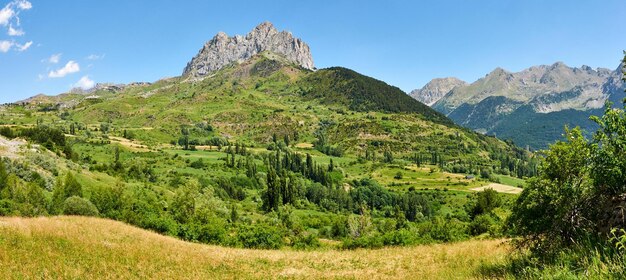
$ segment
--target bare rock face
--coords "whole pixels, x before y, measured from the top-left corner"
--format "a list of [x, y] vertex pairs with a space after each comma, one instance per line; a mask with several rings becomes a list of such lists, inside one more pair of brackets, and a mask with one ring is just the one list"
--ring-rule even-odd
[[314, 69], [314, 65], [309, 46], [299, 38], [295, 38], [290, 32], [283, 31], [279, 32], [270, 22], [264, 22], [256, 27], [249, 33], [245, 36], [237, 35], [230, 37], [220, 31], [214, 38], [207, 42], [195, 57], [189, 62], [184, 70], [183, 75], [191, 75], [197, 77], [208, 75], [232, 63], [244, 61], [259, 53], [266, 51], [272, 52], [283, 56], [288, 60], [306, 69]]
[[413, 90], [410, 94], [410, 96], [427, 105], [431, 106], [440, 99], [453, 89], [457, 87], [467, 86], [467, 83], [463, 81], [453, 77], [448, 77], [446, 78], [437, 78], [432, 80], [420, 89]]

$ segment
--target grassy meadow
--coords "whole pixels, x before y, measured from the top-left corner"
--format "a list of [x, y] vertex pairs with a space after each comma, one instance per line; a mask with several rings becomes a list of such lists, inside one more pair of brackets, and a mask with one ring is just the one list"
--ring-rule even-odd
[[477, 240], [446, 244], [428, 245], [379, 249], [338, 250], [329, 245], [314, 251], [237, 249], [191, 243], [133, 227], [120, 222], [96, 218], [68, 216], [25, 218], [0, 218], [0, 279], [77, 279], [95, 277], [107, 279], [299, 279], [307, 278], [330, 279], [481, 279], [480, 267], [486, 265], [496, 265], [504, 262], [510, 249], [504, 240]]

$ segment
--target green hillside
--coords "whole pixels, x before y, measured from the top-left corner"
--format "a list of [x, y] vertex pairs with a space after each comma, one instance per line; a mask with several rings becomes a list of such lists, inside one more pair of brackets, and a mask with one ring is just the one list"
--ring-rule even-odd
[[[24, 102], [3, 107], [0, 132], [9, 149], [0, 152], [6, 174], [0, 182], [0, 214], [29, 216], [67, 214], [93, 215], [122, 221], [160, 233], [191, 241], [245, 248], [318, 248], [321, 240], [332, 240], [333, 247], [349, 248], [432, 243], [464, 240], [481, 235], [500, 236], [508, 230], [503, 225], [514, 195], [472, 190], [496, 182], [513, 182], [523, 185], [509, 176], [523, 178], [535, 174], [536, 161], [531, 154], [510, 144], [452, 125], [449, 119], [407, 96], [399, 89], [344, 68], [330, 68], [313, 72], [293, 65], [267, 51], [241, 64], [233, 64], [206, 78], [179, 77], [114, 89], [104, 88], [85, 94], [67, 94], [56, 97], [40, 96]], [[494, 198], [492, 206], [480, 204], [482, 197]]]
[[[299, 260], [328, 251], [325, 257], [340, 256], [347, 262], [362, 252], [371, 257], [367, 262], [376, 265], [391, 251], [402, 256], [401, 263], [416, 250], [462, 250], [450, 260], [426, 262], [433, 271], [415, 271], [411, 269], [376, 270], [377, 276], [399, 278], [417, 273], [426, 277], [540, 277], [562, 273], [568, 276], [591, 275], [598, 278], [623, 276], [622, 235], [608, 229], [623, 227], [623, 220], [612, 218], [623, 203], [622, 167], [624, 110], [607, 110], [598, 123], [602, 128], [589, 143], [577, 129], [568, 133], [567, 141], [556, 144], [542, 161], [525, 149], [457, 126], [420, 103], [386, 101], [402, 94], [398, 89], [346, 69], [333, 68], [314, 72], [297, 67], [268, 52], [240, 64], [233, 64], [205, 78], [178, 77], [145, 84], [100, 89], [86, 94], [71, 93], [54, 97], [42, 96], [0, 108], [0, 216], [34, 217], [64, 215], [94, 216], [122, 222], [185, 241], [223, 246], [196, 248], [215, 251], [222, 256], [246, 249], [263, 249], [291, 260], [295, 267], [312, 268]], [[57, 270], [42, 270], [43, 260], [27, 263], [31, 270], [14, 270], [24, 250], [53, 252], [69, 263], [95, 249], [87, 258], [110, 261], [112, 277], [127, 277], [119, 261], [154, 264], [152, 260], [117, 251], [106, 251], [83, 238], [94, 238], [93, 233], [62, 236], [52, 234], [58, 226], [84, 233], [83, 225], [96, 229], [108, 223], [124, 236], [130, 230], [161, 246], [152, 253], [158, 256], [173, 250], [163, 238], [104, 220], [11, 218], [0, 220], [0, 245], [0, 263], [18, 274], [0, 270], [6, 277], [21, 277], [36, 272], [46, 276], [68, 278], [83, 276], [94, 264], [87, 262], [74, 271], [62, 266]], [[258, 256], [248, 252], [250, 259], [225, 259], [218, 265], [264, 268], [283, 273], [281, 261], [258, 265]], [[505, 261], [483, 262], [490, 256], [501, 258], [497, 239], [514, 236], [518, 252]], [[192, 266], [197, 277], [266, 276], [247, 271], [237, 276], [221, 269], [199, 270]], [[163, 263], [174, 265], [172, 273], [179, 275], [190, 253], [175, 250], [177, 258]], [[167, 276], [148, 264], [144, 270], [132, 270], [136, 277]], [[350, 267], [341, 264], [336, 277], [362, 277], [364, 271], [346, 272]], [[34, 235], [24, 235], [18, 225], [39, 223]], [[461, 271], [450, 264], [462, 259], [469, 260]], [[590, 208], [594, 201], [606, 201], [607, 209]], [[466, 246], [483, 248], [479, 253], [466, 251]], [[41, 240], [48, 240], [62, 247], [51, 247]], [[584, 255], [588, 249], [599, 250], [595, 255]], [[577, 213], [585, 215], [583, 224], [576, 219]], [[565, 229], [572, 240], [559, 236]], [[319, 274], [320, 264], [310, 272]], [[581, 201], [572, 208], [568, 201]], [[357, 251], [385, 247], [379, 251]], [[563, 182], [574, 187], [562, 189]], [[106, 238], [108, 244], [121, 244]], [[128, 238], [124, 246], [134, 242]]]

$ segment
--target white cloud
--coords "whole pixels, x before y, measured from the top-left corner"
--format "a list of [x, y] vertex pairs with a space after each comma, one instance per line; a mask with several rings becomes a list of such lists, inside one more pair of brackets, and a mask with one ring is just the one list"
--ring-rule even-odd
[[10, 20], [15, 14], [14, 10], [12, 9], [11, 4], [7, 4], [1, 11], [0, 9], [0, 25], [6, 26], [9, 22]]
[[16, 27], [20, 27], [20, 20], [19, 15], [21, 10], [28, 10], [32, 8], [32, 4], [26, 0], [15, 0], [5, 5], [0, 11], [0, 26], [9, 26], [7, 32], [9, 36], [20, 36], [24, 35], [24, 31], [19, 28], [13, 28], [14, 23]]
[[95, 84], [95, 82], [88, 77], [90, 76], [83, 76], [77, 83], [73, 84], [73, 87], [76, 88], [81, 88], [85, 90], [93, 88]]
[[28, 10], [32, 8], [32, 4], [28, 1], [24, 0], [20, 0], [16, 1], [18, 8], [19, 8], [23, 10]]
[[23, 30], [19, 29], [14, 29], [12, 25], [9, 25], [8, 34], [10, 36], [21, 36], [25, 34]]
[[48, 77], [53, 78], [57, 78], [64, 77], [69, 74], [79, 72], [80, 68], [79, 64], [74, 61], [69, 61], [64, 67], [54, 71], [50, 71], [48, 75]]
[[34, 42], [30, 41], [22, 45], [18, 44], [16, 44], [16, 46], [19, 52], [21, 52], [25, 51], [30, 48], [33, 43]]
[[94, 54], [92, 54], [86, 57], [87, 60], [97, 60], [104, 59], [105, 55], [105, 54], [98, 55]]
[[47, 60], [42, 60], [42, 62], [47, 62], [52, 64], [56, 64], [59, 63], [60, 59], [62, 55], [62, 53], [57, 53], [59, 54], [54, 54], [50, 56]]
[[19, 10], [28, 10], [32, 8], [32, 4], [26, 0], [16, 0], [7, 4], [0, 12], [0, 25], [4, 26], [8, 25], [12, 18], [15, 17], [17, 21], [17, 25], [19, 26], [19, 20], [18, 16], [19, 14]]
[[5, 53], [9, 51], [14, 44], [13, 42], [9, 41], [0, 41], [0, 52]]

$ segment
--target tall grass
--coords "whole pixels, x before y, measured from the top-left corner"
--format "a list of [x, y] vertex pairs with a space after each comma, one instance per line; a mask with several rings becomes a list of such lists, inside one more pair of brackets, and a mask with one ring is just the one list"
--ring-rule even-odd
[[387, 279], [440, 279], [481, 278], [478, 268], [482, 265], [504, 264], [509, 248], [502, 240], [471, 241], [449, 244], [368, 250], [343, 251], [330, 249], [314, 251], [268, 250], [252, 250], [228, 248], [190, 243], [159, 235], [110, 220], [81, 217], [44, 217], [40, 218], [0, 218], [0, 279], [91, 279], [96, 278], [119, 279], [221, 279], [225, 278], [262, 279], [282, 278]]

